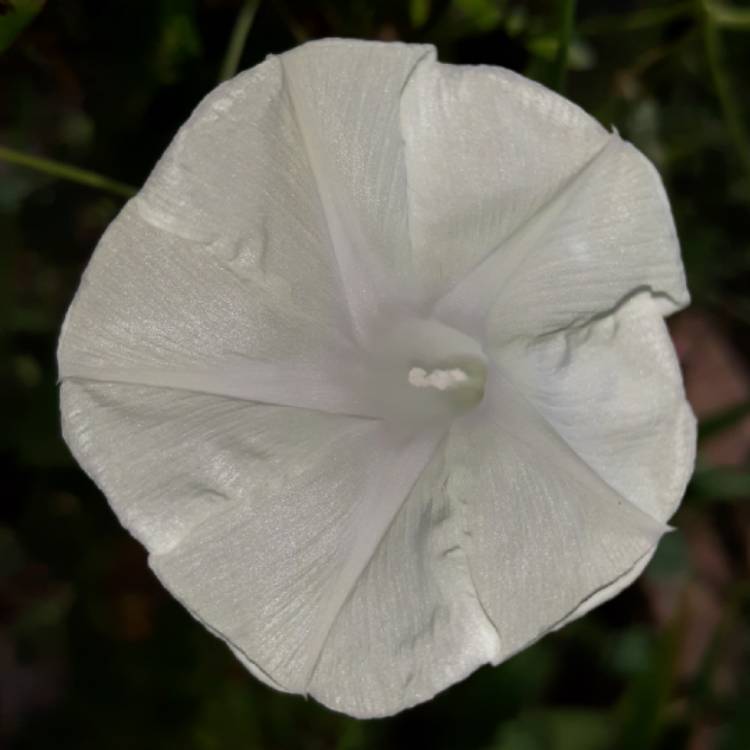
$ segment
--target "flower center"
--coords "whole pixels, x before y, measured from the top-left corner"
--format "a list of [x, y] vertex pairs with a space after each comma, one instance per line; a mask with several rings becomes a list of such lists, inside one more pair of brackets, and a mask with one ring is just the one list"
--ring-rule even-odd
[[486, 378], [486, 368], [484, 360], [463, 358], [456, 361], [452, 367], [447, 366], [439, 367], [429, 370], [421, 366], [413, 366], [408, 372], [408, 383], [415, 388], [426, 389], [432, 389], [445, 394], [445, 398], [451, 400], [453, 404], [460, 408], [468, 408], [480, 402], [483, 396]]
[[463, 370], [456, 368], [449, 370], [443, 370], [437, 369], [429, 373], [421, 367], [413, 367], [409, 372], [408, 380], [414, 387], [434, 387], [441, 391], [457, 387], [468, 380], [468, 376]]
[[486, 376], [486, 359], [478, 342], [461, 332], [433, 319], [408, 318], [392, 320], [373, 332], [363, 386], [376, 404], [377, 411], [387, 421], [399, 429], [411, 432], [448, 422], [478, 404], [483, 399]]

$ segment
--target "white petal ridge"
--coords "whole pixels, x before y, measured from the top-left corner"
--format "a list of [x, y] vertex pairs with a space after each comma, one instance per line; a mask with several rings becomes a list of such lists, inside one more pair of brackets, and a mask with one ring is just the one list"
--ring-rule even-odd
[[[498, 631], [503, 659], [545, 634], [576, 618], [615, 595], [632, 582], [650, 560], [692, 472], [695, 447], [695, 419], [684, 396], [679, 369], [658, 304], [647, 292], [626, 301], [615, 313], [584, 326], [537, 339], [505, 359], [508, 371], [494, 376], [490, 407], [483, 415], [452, 429], [450, 456], [455, 484], [447, 486], [469, 506], [473, 522], [469, 562], [483, 603]], [[501, 560], [486, 550], [501, 550]]]
[[[424, 436], [417, 451], [383, 441], [381, 423], [297, 409], [240, 402], [205, 394], [123, 384], [88, 383], [72, 380], [63, 383], [66, 436], [78, 459], [109, 498], [122, 523], [150, 550], [150, 565], [167, 588], [210, 630], [224, 639], [258, 678], [279, 689], [308, 693], [334, 708], [359, 716], [385, 715], [430, 697], [491, 659], [496, 647], [494, 632], [474, 594], [462, 551], [463, 521], [439, 489], [446, 476], [441, 450], [435, 451], [435, 437]], [[75, 415], [99, 410], [95, 420], [79, 420]], [[102, 461], [101, 456], [119, 454], [119, 461]]]
[[664, 299], [663, 315], [685, 306], [689, 300], [673, 220], [661, 180], [651, 164], [629, 144], [607, 131], [578, 107], [549, 90], [510, 71], [497, 68], [428, 64], [418, 67], [404, 95], [402, 113], [409, 183], [410, 223], [414, 261], [436, 316], [481, 336], [488, 323], [491, 343], [518, 336], [536, 336], [611, 310], [636, 288], [648, 288]]
[[[645, 566], [683, 492], [693, 462], [694, 424], [662, 317], [688, 301], [674, 225], [659, 176], [640, 154], [568, 101], [506, 70], [439, 65], [431, 47], [325, 39], [272, 58], [211, 92], [182, 128], [145, 185], [104, 234], [66, 318], [59, 347], [63, 431], [69, 446], [131, 533], [148, 548], [152, 568], [167, 588], [259, 678], [276, 689], [309, 694], [328, 706], [358, 717], [385, 716], [427, 699], [487, 662], [496, 663], [623, 589]], [[440, 418], [423, 419], [433, 403]]]

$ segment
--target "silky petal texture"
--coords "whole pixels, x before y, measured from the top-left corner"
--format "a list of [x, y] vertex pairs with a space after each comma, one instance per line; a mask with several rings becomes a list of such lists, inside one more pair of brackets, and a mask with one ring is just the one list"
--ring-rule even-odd
[[282, 57], [288, 87], [328, 222], [333, 249], [356, 328], [365, 335], [369, 321], [388, 299], [396, 296], [396, 280], [408, 296], [413, 296], [414, 281], [409, 250], [407, 177], [400, 123], [400, 99], [420, 61], [435, 59], [433, 47], [401, 44], [367, 44], [335, 40], [301, 46]]
[[[399, 502], [389, 507], [387, 498], [404, 499], [433, 455], [438, 441], [427, 436], [421, 453], [383, 445], [380, 423], [289, 408], [246, 403], [209, 395], [122, 384], [80, 383], [74, 380], [63, 383], [62, 403], [68, 440], [78, 459], [109, 498], [123, 525], [151, 550], [150, 564], [166, 586], [196, 617], [227, 641], [255, 675], [275, 687], [313, 695], [342, 711], [363, 716], [392, 712], [403, 706], [405, 694], [412, 703], [431, 696], [491, 658], [493, 635], [467, 579], [457, 545], [461, 535], [442, 499], [432, 497], [433, 482], [444, 466], [423, 476], [406, 511]], [[358, 559], [356, 574], [344, 582], [347, 560]], [[98, 419], [83, 424], [76, 415], [98, 411]], [[101, 462], [101, 454], [120, 454], [119, 462]], [[403, 556], [412, 544], [425, 554]], [[377, 544], [399, 515], [383, 547]], [[364, 646], [361, 638], [363, 625], [371, 630]], [[410, 638], [417, 647], [407, 659]], [[359, 669], [351, 670], [355, 652]]]
[[617, 491], [628, 497], [645, 512], [663, 522], [671, 518], [684, 492], [694, 463], [695, 419], [685, 397], [679, 365], [665, 324], [659, 313], [659, 302], [647, 293], [639, 293], [628, 300], [614, 313], [585, 326], [538, 339], [526, 345], [515, 375], [530, 403], [579, 455]]
[[[506, 359], [516, 389], [523, 392], [530, 405], [563, 440], [608, 485], [654, 519], [665, 523], [673, 514], [682, 497], [694, 465], [696, 421], [684, 393], [679, 365], [658, 302], [647, 293], [638, 293], [621, 305], [614, 313], [582, 327], [539, 338]], [[555, 627], [561, 626], [582, 615], [620, 592], [640, 575], [655, 551], [655, 546], [608, 585], [595, 591]]]
[[[165, 586], [260, 679], [277, 689], [309, 694], [326, 705], [356, 716], [384, 716], [424, 700], [488, 662], [495, 663], [618, 592], [643, 569], [683, 491], [693, 458], [694, 425], [661, 316], [688, 302], [674, 228], [659, 177], [642, 156], [565, 99], [506, 70], [438, 65], [430, 47], [326, 39], [271, 59], [217, 88], [198, 106], [138, 194], [104, 234], [65, 321], [59, 349], [63, 429], [70, 449], [108, 498], [123, 525], [150, 550], [150, 564]], [[420, 429], [405, 429], [408, 398], [409, 338], [419, 361], [467, 354], [491, 368], [483, 402], [463, 416], [418, 420]]]
[[467, 68], [425, 63], [417, 68], [404, 95], [402, 114], [409, 179], [413, 252], [420, 277], [428, 280], [437, 315], [479, 336], [493, 306], [490, 339], [502, 341], [515, 335], [537, 335], [611, 309], [636, 287], [647, 287], [666, 297], [665, 314], [685, 305], [688, 299], [671, 212], [657, 172], [637, 150], [603, 128], [579, 108], [553, 92], [510, 71], [487, 67]]
[[222, 374], [240, 371], [234, 380], [242, 380], [243, 368], [256, 364], [289, 362], [286, 372], [319, 372], [319, 366], [348, 345], [350, 325], [329, 244], [325, 219], [298, 129], [286, 100], [280, 63], [272, 60], [218, 88], [199, 106], [154, 171], [143, 191], [125, 207], [101, 240], [66, 319], [59, 349], [60, 375], [143, 382], [139, 371], [192, 375], [205, 382], [196, 389], [224, 393]]
[[611, 310], [636, 290], [649, 290], [660, 302], [660, 314], [667, 315], [687, 305], [689, 301], [676, 232], [660, 178], [648, 160], [614, 133], [604, 147], [569, 184], [552, 199], [534, 218], [470, 273], [437, 304], [438, 314], [461, 318], [476, 331], [479, 320], [485, 321], [488, 347], [497, 347], [515, 337], [534, 336], [584, 322]]
[[614, 490], [541, 418], [529, 414], [504, 381], [494, 376], [485, 410], [452, 427], [448, 455], [452, 471], [445, 491], [465, 504], [468, 521], [467, 559], [479, 599], [497, 631], [500, 647], [497, 661], [507, 658], [572, 617], [577, 610], [584, 611], [587, 600], [605, 590], [613, 596], [619, 581], [653, 551], [667, 526], [640, 510], [631, 500]]
[[402, 99], [402, 120], [409, 185], [410, 225], [415, 265], [432, 298], [447, 291], [531, 218], [569, 182], [606, 143], [609, 134], [580, 108], [538, 84], [506, 69], [482, 66], [468, 67], [426, 63], [415, 71]]
[[[138, 386], [69, 381], [63, 384], [63, 407], [69, 426], [76, 422], [76, 413], [100, 410], [99, 418], [66, 437], [78, 459], [108, 496], [123, 525], [151, 550], [150, 564], [162, 581], [193, 615], [228, 643], [253, 674], [277, 689], [307, 691], [327, 705], [356, 716], [385, 715], [428, 698], [495, 657], [498, 638], [476, 597], [462, 549], [466, 532], [461, 510], [440, 489], [448, 474], [440, 450], [420, 478], [351, 595], [344, 602], [319, 657], [311, 666], [307, 648], [316, 612], [329, 598], [339, 550], [358, 529], [370, 529], [371, 515], [351, 523], [358, 499], [363, 500], [361, 472], [385, 473], [375, 459], [374, 423], [294, 409], [237, 402], [231, 399]], [[102, 452], [120, 453], [120, 462], [103, 464], [98, 459]], [[398, 461], [392, 458], [387, 471], [393, 472]], [[334, 466], [338, 481], [329, 481]]]
[[[407, 182], [399, 117], [400, 96], [418, 62], [435, 57], [432, 46], [376, 43], [332, 39], [307, 44], [266, 62], [218, 87], [206, 97], [176, 137], [139, 195], [143, 211], [156, 223], [182, 236], [212, 241], [232, 257], [249, 244], [256, 254], [269, 254], [267, 244], [288, 241], [283, 253], [271, 253], [273, 260], [287, 267], [311, 254], [317, 258], [325, 234], [325, 261], [335, 259], [349, 302], [356, 306], [363, 305], [377, 276], [386, 270], [404, 277], [409, 275]], [[320, 231], [311, 237], [298, 233], [311, 228]]]
[[[323, 652], [310, 688], [312, 694], [328, 706], [359, 716], [385, 716], [423, 701], [474, 671], [478, 666], [499, 660], [500, 646], [495, 628], [487, 617], [474, 586], [465, 553], [468, 536], [467, 520], [462, 504], [450, 497], [444, 488], [451, 472], [441, 445], [413, 489], [331, 631], [328, 647]], [[356, 666], [352, 668], [352, 654], [356, 654]]]
[[[273, 58], [216, 89], [201, 103], [155, 168], [143, 190], [124, 210], [102, 240], [69, 313], [59, 355], [61, 375], [179, 387], [291, 405], [370, 415], [361, 404], [331, 403], [328, 393], [303, 404], [290, 396], [303, 391], [320, 390], [340, 372], [353, 368], [349, 337], [352, 323], [361, 329], [373, 314], [372, 294], [384, 298], [384, 269], [409, 268], [405, 173], [398, 117], [399, 94], [417, 61], [435, 54], [429, 47], [332, 41], [306, 45], [283, 58]], [[304, 373], [309, 379], [290, 383], [288, 399], [267, 392], [265, 371], [258, 372], [264, 362], [287, 362], [286, 374]], [[260, 387], [239, 392], [235, 383], [257, 379]]]
[[[337, 596], [342, 576], [342, 549], [361, 557], [358, 578], [400, 506], [388, 510], [386, 498], [404, 498], [434, 451], [435, 441], [428, 439], [418, 464], [410, 466], [414, 452], [379, 447], [377, 423], [245, 403], [239, 410], [232, 400], [125, 385], [81, 384], [65, 383], [64, 409], [92, 409], [92, 400], [107, 413], [82, 434], [65, 436], [79, 448], [78, 456], [113, 502], [124, 524], [153, 551], [149, 562], [165, 584], [194, 615], [224, 637], [262, 679], [277, 687], [310, 693], [354, 715], [372, 715], [398, 709], [413, 678], [403, 675], [404, 670], [421, 671], [412, 702], [428, 697], [487, 661], [492, 635], [459, 563], [440, 559], [457, 552], [444, 509], [431, 507], [431, 483], [429, 475], [411, 513], [402, 516], [350, 601], [354, 577]], [[121, 446], [137, 446], [123, 457], [128, 471], [101, 469], [91, 456], [98, 450], [116, 450]], [[403, 560], [405, 534], [437, 562], [436, 570], [421, 556]], [[373, 630], [365, 648], [351, 618], [373, 627], [383, 617], [388, 628]], [[431, 659], [416, 650], [410, 661], [403, 658], [410, 638], [431, 655]], [[329, 639], [331, 601], [343, 611]], [[362, 475], [368, 476], [376, 497], [362, 491]], [[234, 469], [244, 458], [252, 483]], [[387, 595], [396, 598], [398, 607], [383, 610]], [[179, 449], [165, 456], [159, 445], [180, 445]], [[361, 672], [351, 670], [351, 658], [356, 651]], [[408, 569], [396, 575], [400, 585], [394, 589], [394, 565]], [[226, 414], [231, 409], [235, 431], [228, 430]], [[291, 467], [285, 476], [278, 475], [279, 462]], [[389, 513], [380, 523], [374, 515], [385, 508]], [[200, 453], [192, 441], [209, 441]], [[379, 449], [387, 460], [387, 468], [377, 460]], [[321, 612], [325, 616], [323, 633], [318, 632]], [[334, 699], [331, 685], [344, 692]], [[190, 404], [189, 416], [184, 416], [186, 399]], [[338, 481], [329, 480], [334, 467]]]
[[[294, 691], [317, 693], [314, 684], [320, 657], [328, 648], [331, 629], [403, 502], [431, 456], [436, 442], [428, 439], [415, 446], [381, 447], [379, 424], [359, 422], [349, 433], [339, 434], [315, 462], [304, 467], [267, 497], [265, 507], [240, 506], [235, 514], [214, 517], [172, 551], [151, 557], [151, 564], [163, 582], [199, 616], [212, 624], [221, 634], [277, 682]], [[373, 674], [383, 667], [362, 651], [358, 666]], [[350, 713], [369, 715], [350, 701], [345, 707]], [[354, 655], [350, 650], [347, 661], [351, 672]], [[211, 575], [198, 575], [201, 570], [211, 570]], [[409, 614], [393, 614], [394, 621]]]
[[[104, 234], [66, 318], [58, 352], [61, 377], [152, 385], [335, 412], [368, 415], [368, 405], [353, 398], [347, 384], [341, 382], [341, 373], [355, 370], [355, 358], [345, 327], [347, 319], [325, 295], [324, 284], [309, 293], [306, 306], [296, 303], [287, 282], [280, 278], [259, 280], [238, 270], [201, 244], [170, 234], [143, 219], [132, 201]], [[317, 303], [316, 316], [310, 308]]]
[[61, 399], [65, 438], [78, 460], [105, 493], [124, 526], [153, 553], [164, 554], [179, 546], [192, 532], [214, 515], [225, 515], [239, 504], [262, 503], [300, 467], [300, 472], [321, 451], [330, 450], [330, 444], [368, 421], [304, 410], [258, 404], [194, 392], [117, 383], [95, 383], [73, 379], [63, 381]]

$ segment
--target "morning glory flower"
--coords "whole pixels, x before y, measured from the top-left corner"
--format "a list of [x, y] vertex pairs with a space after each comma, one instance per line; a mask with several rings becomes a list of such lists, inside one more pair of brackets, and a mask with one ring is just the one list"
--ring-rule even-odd
[[637, 150], [560, 96], [508, 70], [438, 64], [430, 46], [329, 40], [304, 45], [241, 74], [209, 94], [179, 132], [139, 194], [126, 205], [100, 241], [63, 326], [59, 350], [63, 431], [73, 454], [107, 497], [123, 525], [148, 548], [150, 565], [164, 585], [263, 682], [358, 717], [385, 716], [427, 699], [486, 663], [496, 664], [619, 592], [644, 569], [681, 498], [693, 463], [695, 427], [663, 317], [689, 303], [670, 207], [656, 171]]

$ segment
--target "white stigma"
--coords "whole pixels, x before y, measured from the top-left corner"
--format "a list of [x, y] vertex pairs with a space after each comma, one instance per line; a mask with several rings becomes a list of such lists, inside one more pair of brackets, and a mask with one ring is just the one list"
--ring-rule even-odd
[[354, 386], [365, 403], [372, 404], [369, 410], [388, 423], [390, 428], [413, 434], [427, 428], [448, 425], [452, 420], [478, 405], [484, 397], [487, 362], [480, 344], [469, 336], [435, 319], [393, 315], [372, 329], [364, 350], [363, 367], [355, 372]]
[[425, 369], [418, 367], [412, 367], [408, 374], [408, 380], [410, 384], [418, 388], [435, 388], [441, 391], [454, 387], [466, 382], [469, 378], [467, 374], [462, 370], [458, 368], [447, 370], [436, 369], [429, 373]]

